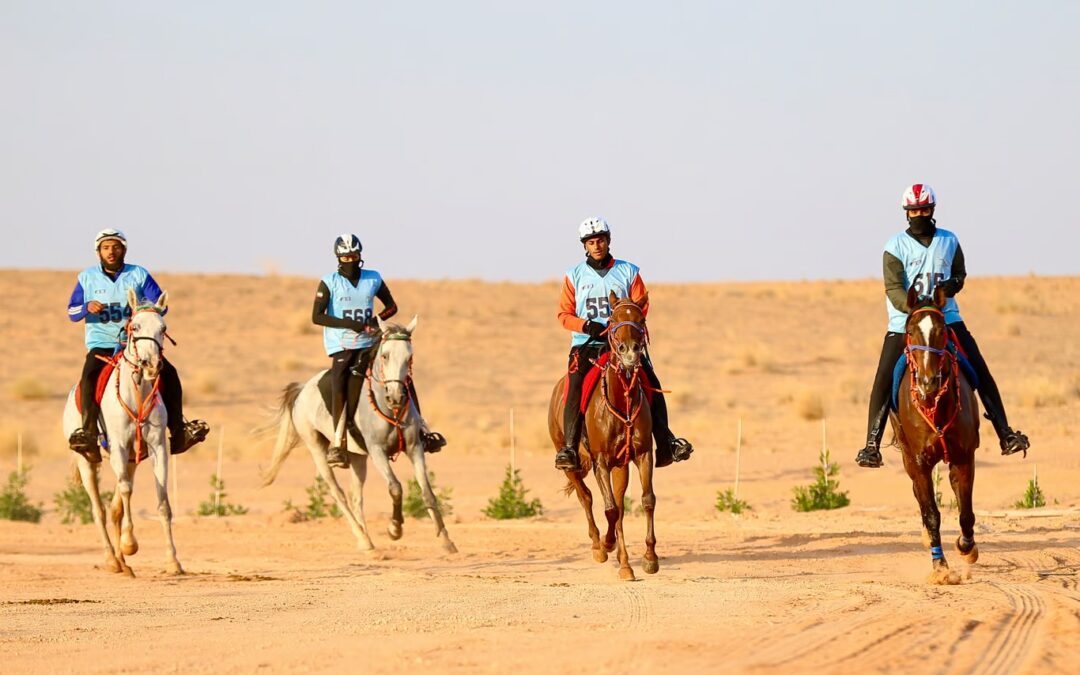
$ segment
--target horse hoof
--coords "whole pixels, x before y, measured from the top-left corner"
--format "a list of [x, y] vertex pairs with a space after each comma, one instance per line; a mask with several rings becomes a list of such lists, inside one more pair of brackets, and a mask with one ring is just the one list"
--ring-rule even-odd
[[402, 537], [403, 531], [402, 526], [400, 523], [392, 522], [388, 527], [388, 536], [393, 540], [398, 540]]
[[106, 566], [109, 571], [113, 573], [119, 573], [123, 572], [123, 567], [119, 561], [115, 558], [111, 558], [106, 562]]
[[633, 570], [629, 566], [624, 568], [620, 568], [619, 572], [619, 576], [621, 580], [628, 581], [632, 581], [636, 580]]
[[934, 585], [957, 585], [961, 583], [961, 576], [956, 572], [946, 567], [938, 567], [930, 575], [927, 582]]
[[137, 540], [133, 537], [129, 539], [123, 538], [121, 540], [121, 550], [124, 556], [133, 556], [138, 552], [139, 548]]
[[608, 559], [608, 555], [606, 550], [600, 549], [593, 549], [593, 557], [595, 561], [599, 563], [605, 563]]
[[976, 563], [979, 557], [979, 553], [977, 545], [973, 543], [969, 551], [964, 551], [961, 546], [961, 540], [958, 538], [956, 546], [958, 552], [962, 559], [969, 565]]
[[658, 560], [645, 559], [643, 562], [643, 569], [645, 573], [650, 574], [656, 574], [659, 569], [659, 564]]
[[358, 541], [358, 547], [361, 552], [369, 552], [375, 549], [373, 542], [369, 539], [365, 540]]
[[173, 561], [169, 566], [165, 573], [174, 576], [183, 576], [186, 574], [184, 570], [178, 561]]
[[450, 554], [454, 554], [458, 553], [458, 549], [453, 543], [453, 542], [448, 539], [443, 541], [442, 547], [444, 552]]
[[135, 578], [135, 575], [131, 567], [123, 563], [123, 572], [127, 577], [131, 578]]

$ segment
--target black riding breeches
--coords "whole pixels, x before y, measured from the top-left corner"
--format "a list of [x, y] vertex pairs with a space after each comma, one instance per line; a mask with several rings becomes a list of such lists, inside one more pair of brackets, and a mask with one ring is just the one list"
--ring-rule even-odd
[[332, 418], [336, 429], [342, 413], [346, 407], [346, 400], [349, 387], [350, 377], [356, 377], [363, 378], [366, 374], [377, 347], [371, 347], [363, 349], [339, 351], [331, 355], [332, 363], [330, 370]]
[[643, 369], [653, 391], [650, 408], [651, 412], [653, 436], [658, 447], [662, 447], [674, 436], [669, 427], [668, 411], [664, 394], [660, 391], [662, 387], [659, 381], [650, 358], [646, 356], [643, 360]]
[[953, 330], [959, 342], [978, 378], [978, 385], [977, 392], [985, 410], [989, 414], [996, 431], [1000, 436], [1004, 428], [1008, 427], [1008, 420], [998, 387], [974, 338], [968, 330], [962, 321], [950, 324], [949, 328]]
[[113, 349], [107, 348], [94, 348], [87, 353], [80, 380], [80, 401], [82, 412], [82, 427], [87, 433], [97, 435], [97, 422], [99, 414], [99, 407], [95, 399], [97, 381], [106, 362], [97, 357], [111, 358], [113, 354]]
[[896, 365], [906, 346], [905, 335], [901, 333], [887, 332], [884, 338], [880, 357], [871, 392], [868, 417], [867, 430], [868, 439], [872, 436], [879, 442], [884, 429], [883, 425], [889, 409], [894, 371]]
[[177, 370], [168, 360], [163, 357], [159, 375], [160, 379], [159, 391], [167, 414], [167, 424], [171, 435], [175, 438], [182, 437], [184, 427], [183, 406], [183, 392], [181, 382]]

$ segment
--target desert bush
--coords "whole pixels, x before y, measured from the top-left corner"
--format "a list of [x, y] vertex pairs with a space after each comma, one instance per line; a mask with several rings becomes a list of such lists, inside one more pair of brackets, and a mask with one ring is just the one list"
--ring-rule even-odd
[[22, 471], [14, 471], [9, 474], [8, 484], [0, 494], [0, 519], [38, 523], [42, 515], [42, 504], [34, 505], [26, 496], [25, 489], [29, 481], [27, 469]]
[[50, 391], [36, 378], [30, 377], [22, 377], [11, 384], [11, 394], [17, 399], [26, 401], [47, 399], [50, 395]]
[[506, 469], [505, 477], [498, 496], [489, 500], [488, 505], [482, 512], [493, 519], [513, 519], [530, 517], [542, 514], [543, 510], [540, 499], [526, 500], [527, 491], [520, 476], [520, 470], [514, 470], [508, 465]]
[[214, 516], [243, 515], [248, 512], [248, 508], [235, 504], [231, 504], [226, 501], [225, 483], [217, 474], [213, 474], [210, 479], [212, 491], [207, 501], [200, 502], [197, 513], [201, 516]]
[[308, 504], [303, 510], [293, 505], [290, 500], [286, 501], [284, 508], [287, 512], [292, 511], [292, 522], [301, 522], [328, 517], [338, 518], [344, 515], [332, 499], [328, 499], [329, 493], [329, 485], [319, 476], [315, 476], [315, 484], [305, 489], [308, 496]]
[[838, 490], [839, 482], [832, 477], [839, 475], [839, 468], [838, 464], [831, 462], [828, 449], [823, 449], [819, 455], [819, 465], [815, 467], [814, 472], [816, 481], [808, 486], [799, 486], [794, 489], [794, 497], [792, 501], [792, 508], [797, 511], [803, 512], [841, 508], [847, 506], [850, 502], [846, 492], [842, 492]]
[[[418, 481], [413, 477], [409, 482], [402, 506], [404, 514], [418, 519], [431, 517], [423, 500], [422, 491]], [[452, 488], [440, 488], [436, 485], [434, 472], [428, 471], [429, 482], [438, 502], [439, 508], [443, 516], [448, 516], [453, 512], [451, 501]]]
[[1014, 508], [1031, 509], [1046, 506], [1045, 496], [1038, 483], [1036, 471], [1028, 482], [1027, 488], [1022, 498], [1013, 504]]
[[732, 488], [728, 488], [717, 492], [717, 499], [715, 505], [716, 510], [720, 512], [729, 512], [736, 515], [740, 514], [744, 511], [753, 510], [747, 502], [736, 497]]
[[[90, 497], [80, 481], [69, 478], [65, 490], [54, 495], [54, 503], [58, 512], [61, 516], [62, 524], [88, 524], [93, 522]], [[113, 494], [110, 490], [99, 493], [103, 503], [108, 504], [112, 499]]]

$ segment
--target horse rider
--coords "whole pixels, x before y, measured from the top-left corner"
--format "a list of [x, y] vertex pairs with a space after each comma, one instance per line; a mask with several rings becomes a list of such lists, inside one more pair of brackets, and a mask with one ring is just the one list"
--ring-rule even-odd
[[[356, 235], [345, 233], [336, 238], [333, 251], [338, 261], [338, 270], [323, 277], [317, 290], [312, 313], [312, 323], [322, 326], [324, 347], [330, 359], [331, 411], [335, 433], [327, 453], [328, 465], [345, 469], [350, 465], [346, 450], [348, 420], [356, 411], [350, 409], [344, 419], [342, 413], [355, 402], [346, 405], [350, 375], [362, 377], [366, 375], [379, 346], [378, 319], [387, 320], [399, 311], [388, 287], [378, 271], [363, 268], [362, 243]], [[426, 452], [438, 452], [447, 442], [441, 434], [431, 431], [422, 416], [411, 376], [408, 383], [410, 397], [420, 418], [422, 444]], [[374, 298], [380, 299], [383, 309], [376, 318], [374, 311]]]
[[[578, 235], [585, 252], [585, 260], [568, 270], [565, 276], [559, 307], [558, 318], [563, 327], [572, 332], [568, 371], [569, 386], [564, 412], [565, 445], [556, 453], [555, 467], [562, 470], [579, 470], [578, 445], [582, 434], [583, 418], [580, 408], [584, 378], [592, 365], [609, 347], [604, 335], [611, 312], [609, 293], [613, 291], [620, 298], [627, 297], [642, 305], [643, 314], [648, 312], [647, 291], [636, 265], [611, 257], [610, 250], [611, 233], [609, 225], [603, 218], [595, 217], [580, 223]], [[642, 361], [643, 370], [654, 392], [651, 408], [653, 432], [657, 447], [656, 466], [661, 467], [690, 458], [693, 448], [687, 440], [674, 436], [669, 427], [666, 403], [647, 351]]]
[[[101, 462], [97, 428], [100, 411], [95, 398], [96, 383], [107, 359], [111, 359], [121, 347], [121, 334], [133, 311], [127, 303], [127, 290], [132, 289], [140, 302], [155, 303], [163, 293], [148, 271], [143, 267], [126, 263], [127, 241], [123, 232], [111, 228], [97, 232], [94, 245], [99, 262], [80, 273], [69, 301], [68, 316], [72, 322], [85, 321], [85, 344], [88, 349], [80, 380], [80, 398], [83, 424], [69, 436], [69, 447], [92, 463]], [[182, 387], [176, 368], [162, 355], [159, 392], [167, 412], [171, 454], [179, 454], [205, 439], [210, 431], [208, 425], [200, 420], [185, 421], [182, 413], [183, 399]]]
[[979, 397], [998, 437], [1003, 456], [1027, 450], [1030, 445], [1026, 435], [1010, 427], [1000, 393], [976, 342], [961, 317], [955, 297], [964, 287], [966, 274], [964, 255], [956, 235], [937, 226], [934, 217], [936, 197], [932, 188], [925, 184], [912, 184], [904, 191], [901, 203], [908, 221], [908, 228], [894, 236], [885, 244], [883, 270], [889, 323], [871, 393], [866, 446], [857, 453], [856, 462], [861, 467], [876, 468], [882, 465], [880, 446], [889, 409], [894, 368], [906, 345], [907, 295], [909, 288], [914, 287], [920, 296], [931, 296], [936, 287], [943, 287], [947, 300], [944, 309], [945, 322], [955, 335], [977, 375]]

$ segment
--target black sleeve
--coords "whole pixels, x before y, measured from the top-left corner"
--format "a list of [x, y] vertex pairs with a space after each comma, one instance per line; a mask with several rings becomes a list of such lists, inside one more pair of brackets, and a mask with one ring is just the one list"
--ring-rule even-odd
[[385, 281], [383, 281], [375, 296], [383, 303], [384, 309], [377, 315], [384, 321], [389, 319], [397, 313], [398, 309], [391, 293]]
[[330, 300], [330, 293], [328, 288], [324, 282], [320, 282], [316, 295], [313, 307], [312, 316], [312, 322], [317, 325], [334, 328], [341, 328], [353, 330], [359, 332], [363, 330], [363, 324], [357, 321], [329, 316], [327, 312]]
[[883, 275], [886, 295], [890, 303], [899, 311], [907, 313], [907, 291], [904, 284], [904, 271], [903, 262], [887, 251], [883, 255]]
[[951, 279], [953, 282], [950, 289], [949, 297], [954, 296], [962, 290], [966, 276], [966, 265], [964, 255], [962, 249], [958, 244], [956, 252], [953, 259], [951, 270]]

